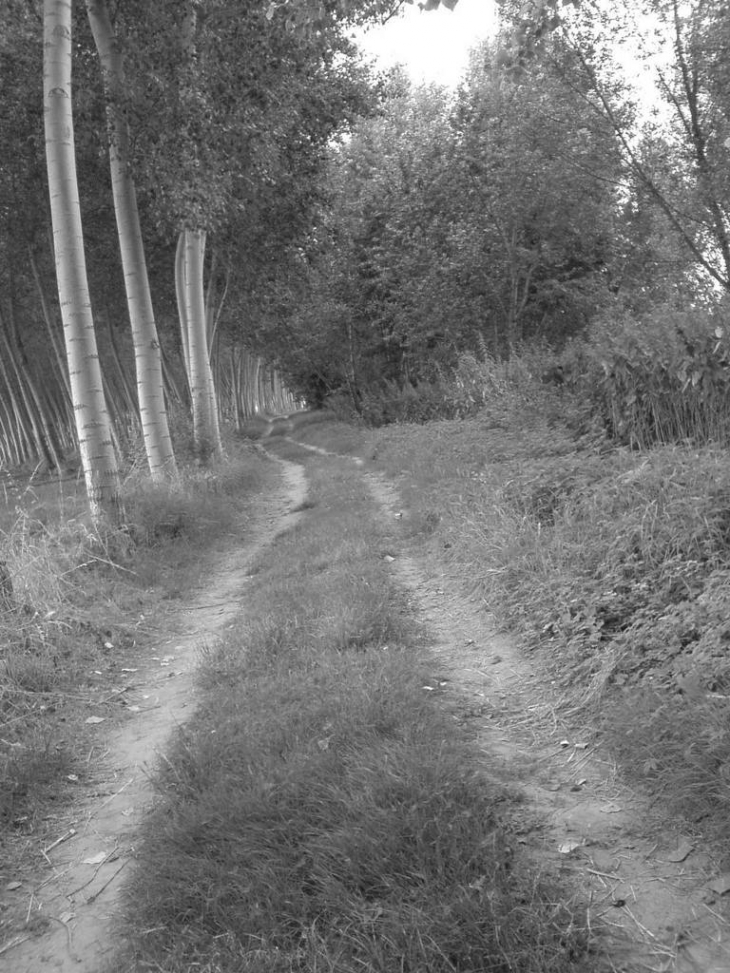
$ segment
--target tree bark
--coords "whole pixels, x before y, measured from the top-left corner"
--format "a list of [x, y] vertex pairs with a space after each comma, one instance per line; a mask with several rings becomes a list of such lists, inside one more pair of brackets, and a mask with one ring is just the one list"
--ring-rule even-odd
[[175, 475], [176, 467], [166, 410], [160, 348], [154, 315], [134, 182], [130, 167], [129, 132], [122, 101], [125, 90], [124, 63], [118, 40], [114, 33], [105, 0], [86, 0], [87, 13], [101, 64], [108, 101], [109, 151], [112, 187], [128, 309], [135, 355], [138, 405], [145, 451], [152, 479], [158, 482]]
[[76, 170], [72, 108], [72, 54], [71, 31], [72, 13], [70, 0], [44, 0], [44, 121], [48, 177], [57, 281], [79, 445], [92, 521], [97, 528], [121, 523], [124, 515], [120, 489], [120, 479], [105, 400], [87, 278]]
[[194, 446], [197, 459], [204, 463], [223, 455], [217, 416], [216, 400], [209, 358], [206, 323], [205, 291], [203, 279], [206, 235], [204, 231], [187, 229], [182, 231], [179, 241], [176, 263], [176, 292], [178, 296], [179, 313], [192, 406]]

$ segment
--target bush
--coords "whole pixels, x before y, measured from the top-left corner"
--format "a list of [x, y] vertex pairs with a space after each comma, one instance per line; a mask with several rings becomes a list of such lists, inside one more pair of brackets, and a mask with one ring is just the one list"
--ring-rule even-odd
[[658, 309], [639, 319], [626, 314], [596, 321], [587, 342], [573, 345], [563, 356], [563, 368], [573, 389], [588, 400], [612, 439], [635, 448], [646, 448], [659, 443], [727, 444], [730, 440], [730, 341], [718, 314], [701, 311], [684, 312], [668, 309]]
[[[540, 346], [506, 361], [497, 361], [485, 353], [482, 358], [470, 353], [460, 356], [456, 367], [450, 371], [438, 370], [430, 379], [402, 384], [387, 382], [376, 388], [369, 389], [361, 394], [360, 413], [367, 425], [375, 427], [399, 422], [420, 424], [436, 420], [464, 419], [486, 410], [502, 411], [529, 401], [553, 418], [565, 421], [566, 413], [564, 396], [543, 381], [543, 375], [558, 361], [550, 351]], [[580, 424], [586, 424], [586, 410], [582, 407]], [[575, 411], [576, 403], [572, 401], [568, 413]]]

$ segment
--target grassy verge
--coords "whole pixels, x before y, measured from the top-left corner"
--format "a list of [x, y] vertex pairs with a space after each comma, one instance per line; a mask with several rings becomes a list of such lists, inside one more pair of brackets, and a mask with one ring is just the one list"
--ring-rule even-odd
[[[537, 874], [516, 856], [503, 817], [511, 802], [502, 785], [490, 778], [455, 724], [423, 689], [429, 660], [426, 634], [418, 629], [382, 555], [398, 541], [381, 522], [361, 479], [341, 463], [309, 456], [310, 494], [299, 522], [261, 558], [251, 579], [245, 617], [227, 641], [206, 653], [201, 676], [203, 700], [196, 716], [180, 735], [158, 773], [158, 806], [148, 822], [138, 869], [127, 897], [135, 947], [125, 969], [167, 971], [296, 971], [460, 973], [555, 973], [586, 968], [586, 939], [562, 890], [546, 875]], [[276, 451], [291, 456], [299, 452], [291, 443], [279, 442]]]
[[[726, 824], [730, 800], [730, 473], [725, 452], [712, 447], [659, 446], [647, 451], [612, 448], [593, 434], [579, 436], [560, 421], [561, 410], [570, 414], [571, 404], [560, 391], [525, 384], [491, 403], [474, 419], [351, 431], [349, 437], [335, 425], [335, 440], [346, 450], [366, 457], [397, 480], [415, 515], [410, 519], [425, 543], [447, 558], [503, 624], [520, 635], [528, 651], [537, 651], [574, 711], [594, 725], [617, 756], [625, 773], [660, 795], [665, 806], [720, 840], [730, 860]], [[304, 428], [298, 435], [315, 444], [327, 440], [326, 428]]]
[[2, 574], [8, 582], [0, 594], [0, 888], [26, 866], [29, 848], [38, 848], [46, 828], [54, 828], [53, 819], [93, 771], [87, 719], [92, 715], [112, 722], [122, 714], [121, 697], [113, 692], [125, 667], [173, 602], [198, 581], [216, 546], [226, 543], [228, 533], [245, 534], [246, 512], [256, 496], [277, 472], [271, 463], [246, 447], [232, 450], [231, 458], [210, 475], [190, 471], [173, 490], [152, 487], [143, 481], [128, 480], [125, 490], [129, 529], [101, 540], [89, 528], [81, 501], [67, 485], [22, 490], [5, 509], [0, 539]]

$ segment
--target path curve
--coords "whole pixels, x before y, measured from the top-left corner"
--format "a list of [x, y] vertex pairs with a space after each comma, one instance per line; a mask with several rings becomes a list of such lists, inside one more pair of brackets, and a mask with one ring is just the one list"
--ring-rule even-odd
[[[199, 650], [221, 636], [241, 612], [251, 563], [280, 533], [290, 528], [300, 515], [294, 512], [306, 498], [306, 480], [302, 466], [277, 459], [282, 468], [279, 483], [267, 496], [256, 499], [245, 525], [245, 543], [226, 552], [203, 589], [182, 610], [183, 622], [174, 636], [163, 636], [138, 669], [126, 694], [128, 719], [103, 741], [107, 751], [102, 771], [75, 807], [55, 847], [46, 849], [47, 873], [39, 876], [29, 901], [30, 929], [5, 942], [0, 958], [0, 973], [100, 973], [116, 950], [115, 931], [124, 879], [133, 866], [137, 830], [153, 799], [149, 775], [161, 757], [171, 732], [189, 718], [195, 705], [194, 676]], [[32, 931], [34, 925], [43, 929], [36, 935]]]

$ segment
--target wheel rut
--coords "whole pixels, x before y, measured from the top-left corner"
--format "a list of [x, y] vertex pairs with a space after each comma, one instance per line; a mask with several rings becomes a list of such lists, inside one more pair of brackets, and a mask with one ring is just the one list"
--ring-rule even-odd
[[0, 973], [101, 973], [115, 954], [124, 880], [135, 864], [138, 827], [154, 799], [149, 775], [163, 755], [170, 734], [190, 717], [196, 704], [194, 675], [200, 650], [220, 637], [242, 612], [251, 562], [283, 531], [292, 526], [300, 515], [294, 512], [306, 497], [306, 480], [301, 466], [280, 460], [281, 468], [278, 484], [272, 492], [256, 501], [250, 518], [245, 525], [245, 542], [225, 552], [205, 587], [179, 612], [179, 617], [136, 662], [125, 689], [127, 717], [113, 732], [100, 731], [100, 743], [105, 753], [90, 785], [67, 812], [57, 840], [37, 853], [46, 867], [36, 875], [29, 897], [25, 926], [1, 946]]
[[[644, 796], [622, 783], [611, 757], [603, 752], [592, 728], [572, 719], [540, 664], [520, 650], [515, 641], [499, 631], [485, 608], [464, 592], [464, 584], [438, 555], [414, 551], [408, 540], [408, 513], [392, 483], [374, 472], [362, 472], [397, 540], [389, 563], [399, 584], [409, 593], [412, 607], [433, 638], [434, 673], [423, 691], [435, 694], [468, 733], [483, 756], [485, 769], [502, 777], [509, 787], [517, 787], [524, 801], [512, 825], [518, 852], [566, 877], [578, 893], [597, 949], [595, 967], [585, 973], [728, 973], [730, 969], [730, 909], [726, 900], [711, 887], [716, 876], [712, 857], [698, 838], [670, 822]], [[297, 442], [302, 447], [362, 467], [362, 462]]]

